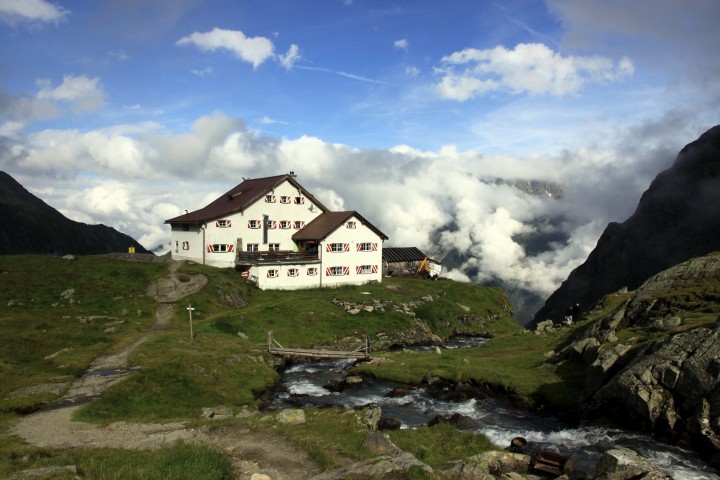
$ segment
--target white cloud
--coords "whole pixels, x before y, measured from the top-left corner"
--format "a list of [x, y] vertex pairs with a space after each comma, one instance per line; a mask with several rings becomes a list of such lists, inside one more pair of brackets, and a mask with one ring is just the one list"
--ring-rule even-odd
[[62, 83], [54, 88], [49, 80], [43, 79], [37, 82], [40, 89], [37, 95], [38, 99], [47, 99], [61, 102], [69, 104], [74, 112], [78, 114], [88, 113], [96, 110], [105, 104], [104, 97], [99, 77], [89, 78], [83, 75], [79, 76], [65, 75]]
[[195, 75], [199, 77], [203, 77], [213, 72], [213, 68], [209, 66], [206, 67], [202, 69], [194, 69], [190, 71]]
[[0, 19], [8, 23], [13, 24], [19, 21], [42, 22], [57, 22], [63, 19], [68, 15], [68, 11], [44, 0], [0, 0]]
[[[356, 209], [391, 238], [387, 246], [415, 246], [440, 259], [451, 247], [466, 255], [453, 278], [483, 281], [498, 279], [543, 295], [551, 293], [576, 265], [584, 261], [608, 221], [624, 221], [653, 177], [669, 165], [681, 146], [676, 138], [691, 134], [641, 126], [627, 131], [604, 149], [579, 148], [545, 156], [490, 155], [449, 145], [432, 152], [402, 145], [386, 150], [369, 150], [325, 142], [317, 137], [303, 136], [293, 139], [273, 139], [253, 133], [238, 119], [218, 113], [198, 118], [187, 132], [169, 134], [158, 124], [119, 125], [110, 129], [86, 132], [51, 130], [31, 134], [3, 146], [9, 155], [0, 156], [0, 169], [24, 176], [38, 192], [49, 178], [64, 178], [67, 186], [45, 191], [41, 198], [72, 217], [91, 223], [105, 223], [134, 236], [149, 248], [168, 241], [169, 233], [163, 222], [169, 217], [200, 208], [247, 177], [256, 178], [295, 170], [299, 181], [332, 210]], [[531, 195], [498, 180], [520, 178], [558, 182], [566, 188], [561, 201], [547, 196]], [[544, 251], [525, 251], [518, 236], [554, 234], [558, 239]], [[5, 126], [21, 137], [18, 126]], [[645, 131], [661, 131], [659, 136], [648, 135]]]
[[302, 58], [299, 53], [299, 47], [293, 43], [285, 55], [278, 55], [278, 59], [282, 66], [288, 70], [292, 69], [294, 63]]
[[203, 51], [213, 51], [221, 49], [227, 50], [231, 52], [239, 59], [251, 63], [255, 69], [266, 60], [273, 57], [274, 45], [270, 39], [263, 37], [247, 37], [242, 31], [221, 29], [216, 27], [210, 32], [203, 33], [195, 32], [188, 36], [182, 38], [175, 43], [178, 45], [193, 45]]
[[556, 96], [563, 96], [579, 92], [586, 83], [604, 83], [620, 80], [633, 74], [634, 70], [632, 62], [626, 58], [621, 59], [617, 66], [610, 59], [596, 56], [564, 56], [541, 44], [519, 44], [511, 51], [502, 46], [484, 50], [470, 48], [442, 57], [443, 67], [437, 70], [444, 76], [436, 87], [441, 97], [461, 101], [492, 91], [501, 90], [513, 93], [548, 94]]
[[409, 47], [409, 41], [406, 39], [402, 39], [394, 41], [394, 48], [398, 49], [405, 50], [407, 51]]
[[420, 71], [417, 67], [413, 66], [409, 66], [405, 68], [405, 74], [409, 77], [416, 77], [420, 75]]

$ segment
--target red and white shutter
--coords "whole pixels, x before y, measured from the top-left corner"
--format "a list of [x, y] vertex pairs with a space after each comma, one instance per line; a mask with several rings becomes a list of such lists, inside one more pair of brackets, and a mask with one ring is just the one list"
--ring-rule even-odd
[[214, 246], [210, 244], [208, 245], [207, 246], [207, 251], [208, 253], [212, 253], [214, 252], [213, 247]]
[[378, 272], [378, 267], [377, 265], [373, 265], [372, 268], [372, 273], [375, 274]]
[[332, 250], [332, 245], [331, 243], [327, 243], [326, 246], [326, 252], [331, 252]]
[[227, 252], [233, 252], [234, 250], [234, 245], [232, 244], [228, 244], [227, 247]]
[[344, 252], [348, 252], [350, 251], [349, 244], [348, 245], [347, 243], [343, 245], [343, 248]]
[[350, 268], [348, 267], [343, 267], [343, 275], [345, 276], [350, 274]]
[[356, 266], [356, 274], [361, 274], [362, 272], [362, 266]]
[[327, 267], [326, 270], [326, 276], [332, 276], [332, 267]]
[[372, 243], [372, 251], [377, 251], [378, 245], [377, 243]]

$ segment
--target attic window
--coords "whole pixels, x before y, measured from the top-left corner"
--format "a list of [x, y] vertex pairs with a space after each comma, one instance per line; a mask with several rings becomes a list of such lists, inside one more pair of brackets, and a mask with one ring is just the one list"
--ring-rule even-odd
[[274, 203], [276, 202], [276, 198], [275, 195], [266, 195], [265, 198], [265, 202], [268, 203]]
[[283, 204], [290, 204], [291, 202], [291, 197], [287, 196], [281, 196], [280, 199], [280, 203]]
[[354, 221], [350, 221], [346, 223], [346, 228], [351, 229], [355, 229], [356, 227], [356, 222]]
[[296, 197], [294, 197], [294, 203], [297, 204], [304, 204], [304, 197], [298, 196]]

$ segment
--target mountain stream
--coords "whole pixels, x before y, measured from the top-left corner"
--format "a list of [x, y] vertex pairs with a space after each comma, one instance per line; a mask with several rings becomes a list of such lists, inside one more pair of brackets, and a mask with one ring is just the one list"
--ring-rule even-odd
[[[310, 407], [338, 407], [352, 409], [374, 404], [382, 407], [382, 416], [399, 420], [402, 428], [414, 428], [425, 425], [437, 415], [449, 416], [457, 413], [477, 421], [471, 430], [485, 435], [499, 447], [509, 446], [513, 438], [522, 437], [537, 449], [552, 450], [591, 462], [599, 457], [601, 452], [616, 446], [630, 448], [664, 469], [677, 480], [720, 480], [720, 475], [692, 452], [657, 442], [647, 436], [618, 429], [594, 426], [570, 426], [555, 418], [517, 409], [501, 398], [485, 397], [459, 401], [446, 401], [433, 397], [424, 386], [402, 390], [400, 396], [387, 396], [407, 385], [368, 377], [363, 378], [362, 383], [348, 387], [340, 392], [327, 388], [333, 381], [346, 376], [354, 361], [339, 360], [294, 364], [282, 372], [280, 385], [267, 404], [267, 408], [273, 410]], [[482, 348], [483, 339], [468, 337], [456, 337], [442, 348]], [[432, 349], [437, 347], [414, 347], [415, 350]]]

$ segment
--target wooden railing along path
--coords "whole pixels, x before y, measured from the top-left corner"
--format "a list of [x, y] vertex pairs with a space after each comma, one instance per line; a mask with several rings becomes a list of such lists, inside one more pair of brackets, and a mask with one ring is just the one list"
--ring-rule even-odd
[[267, 346], [269, 353], [275, 355], [301, 357], [329, 359], [359, 359], [370, 360], [370, 348], [367, 336], [363, 345], [352, 351], [341, 351], [333, 350], [311, 349], [285, 348], [273, 338], [272, 331], [268, 331]]

